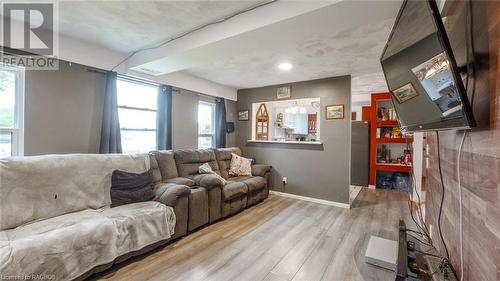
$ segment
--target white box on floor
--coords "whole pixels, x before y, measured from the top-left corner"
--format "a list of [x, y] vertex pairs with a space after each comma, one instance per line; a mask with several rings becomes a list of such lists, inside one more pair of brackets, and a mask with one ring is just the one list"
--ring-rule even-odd
[[396, 241], [386, 239], [375, 236], [371, 236], [369, 241], [365, 255], [365, 259], [366, 263], [370, 264], [391, 270], [395, 272], [398, 250], [398, 242]]

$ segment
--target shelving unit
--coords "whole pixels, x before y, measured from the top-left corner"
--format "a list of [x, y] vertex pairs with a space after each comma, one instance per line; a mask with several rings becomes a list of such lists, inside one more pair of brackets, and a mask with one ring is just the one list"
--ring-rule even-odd
[[[404, 137], [396, 138], [381, 136], [377, 136], [377, 128], [390, 128], [399, 127], [399, 124], [397, 120], [380, 120], [378, 116], [381, 103], [390, 104], [392, 107], [390, 93], [375, 93], [371, 95], [370, 124], [370, 160], [369, 183], [372, 187], [376, 185], [376, 180], [377, 172], [391, 172], [412, 173], [412, 166], [398, 163], [377, 163], [377, 150], [378, 146], [386, 144], [387, 145], [407, 146], [405, 145], [414, 141], [412, 137]], [[404, 152], [404, 147], [401, 148]]]

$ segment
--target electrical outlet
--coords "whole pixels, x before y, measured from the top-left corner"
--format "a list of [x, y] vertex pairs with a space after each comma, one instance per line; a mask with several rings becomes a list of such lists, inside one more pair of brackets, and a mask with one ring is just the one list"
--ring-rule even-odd
[[282, 181], [285, 186], [287, 183], [287, 177], [283, 177]]

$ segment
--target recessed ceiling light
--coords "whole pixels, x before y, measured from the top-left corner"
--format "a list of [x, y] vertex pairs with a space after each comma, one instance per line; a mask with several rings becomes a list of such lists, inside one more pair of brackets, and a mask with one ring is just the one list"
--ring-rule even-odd
[[280, 63], [278, 66], [279, 69], [285, 71], [289, 70], [293, 68], [293, 65], [292, 64], [287, 62], [282, 62], [284, 63]]

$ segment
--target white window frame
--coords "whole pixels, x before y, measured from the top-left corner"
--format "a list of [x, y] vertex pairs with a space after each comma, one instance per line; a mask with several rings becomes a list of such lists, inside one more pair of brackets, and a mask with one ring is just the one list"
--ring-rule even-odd
[[10, 71], [15, 73], [15, 86], [16, 90], [15, 95], [15, 123], [13, 128], [6, 128], [0, 127], [0, 132], [6, 132], [11, 133], [12, 139], [11, 148], [11, 152], [12, 156], [24, 156], [24, 117], [25, 83], [25, 73], [23, 68], [9, 66], [0, 64], [0, 70], [6, 71]]
[[200, 148], [199, 145], [200, 145], [199, 142], [200, 137], [211, 137], [212, 141], [212, 148], [215, 148], [216, 144], [215, 135], [215, 103], [203, 101], [199, 101], [198, 107], [198, 111], [200, 105], [203, 105], [212, 107], [212, 114], [211, 123], [212, 133], [210, 134], [200, 134], [199, 129], [199, 124], [198, 127], [198, 138], [197, 140], [198, 144], [198, 148]]
[[[156, 150], [158, 147], [157, 139], [158, 129], [158, 122], [156, 122], [155, 129], [139, 128], [132, 128], [122, 127], [121, 123], [120, 125], [120, 132], [123, 131], [131, 131], [136, 132], [140, 131], [145, 132], [155, 132], [155, 144]], [[129, 77], [123, 76], [118, 76], [117, 79], [126, 82], [131, 83], [135, 83], [141, 85], [155, 87], [159, 88], [159, 85], [154, 83], [150, 83], [143, 81], [137, 80]], [[158, 103], [156, 109], [129, 106], [117, 105], [118, 110], [120, 109], [124, 109], [140, 111], [151, 112], [155, 112], [156, 114], [156, 120], [158, 117]]]

